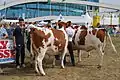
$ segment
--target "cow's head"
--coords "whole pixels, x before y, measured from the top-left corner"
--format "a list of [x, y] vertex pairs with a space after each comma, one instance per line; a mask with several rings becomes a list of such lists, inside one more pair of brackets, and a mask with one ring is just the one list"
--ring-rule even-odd
[[42, 38], [43, 36], [44, 38], [45, 34], [43, 30], [41, 30], [43, 29], [32, 24], [30, 24], [27, 29], [29, 30], [27, 31], [31, 33], [29, 34], [36, 35]]
[[56, 22], [56, 25], [60, 27], [59, 28], [65, 27], [63, 28], [65, 29], [67, 25], [67, 24], [68, 23], [62, 22]]
[[79, 28], [82, 29], [87, 30], [87, 27], [84, 25], [83, 25]]
[[72, 27], [74, 28], [72, 29], [77, 29], [81, 26], [76, 25]]
[[[31, 27], [30, 28], [30, 36], [33, 43], [36, 47], [37, 48], [41, 47], [45, 47], [45, 44], [47, 46], [49, 42], [49, 39], [51, 36], [50, 30], [48, 28], [42, 28], [34, 26], [33, 26]], [[49, 30], [46, 30], [44, 29], [48, 29]]]

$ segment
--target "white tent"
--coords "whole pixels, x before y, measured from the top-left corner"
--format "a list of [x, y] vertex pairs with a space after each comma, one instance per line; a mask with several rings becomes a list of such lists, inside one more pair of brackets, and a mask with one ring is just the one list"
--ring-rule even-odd
[[20, 21], [18, 20], [12, 20], [4, 19], [0, 21], [0, 23], [8, 23], [13, 22], [14, 23], [15, 21], [15, 23]]
[[58, 19], [53, 20], [52, 23], [58, 22], [58, 20], [64, 21], [65, 23], [65, 20], [63, 16], [62, 15], [61, 13], [57, 18]]
[[84, 14], [86, 15], [82, 15], [78, 18], [80, 19], [74, 20], [72, 20], [72, 23], [79, 23], [80, 25], [91, 26], [92, 24], [93, 19], [90, 17], [88, 13]]
[[57, 22], [59, 20], [64, 21], [64, 16], [63, 18], [62, 14], [60, 14], [57, 19]]
[[106, 16], [102, 17], [101, 18], [100, 24], [105, 25], [119, 25], [119, 18], [114, 14], [112, 14], [112, 18], [111, 19], [111, 14], [107, 14]]
[[87, 12], [84, 16], [85, 22], [86, 27], [87, 26], [91, 26], [93, 20], [92, 19]]
[[55, 19], [51, 22], [53, 23], [58, 22], [56, 21], [60, 20], [65, 22], [70, 21], [73, 23], [83, 25], [90, 26], [92, 23], [92, 19], [87, 12], [86, 14], [81, 16], [75, 17], [68, 16], [70, 17], [64, 16], [64, 18], [61, 14], [56, 18], [58, 19]]

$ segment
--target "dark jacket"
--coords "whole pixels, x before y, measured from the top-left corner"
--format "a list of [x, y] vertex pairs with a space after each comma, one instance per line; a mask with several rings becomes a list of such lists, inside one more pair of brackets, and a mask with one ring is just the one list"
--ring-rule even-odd
[[16, 45], [20, 45], [18, 44], [23, 45], [24, 45], [24, 36], [25, 30], [20, 28], [21, 27], [17, 26], [14, 31], [13, 34], [13, 36], [15, 36]]

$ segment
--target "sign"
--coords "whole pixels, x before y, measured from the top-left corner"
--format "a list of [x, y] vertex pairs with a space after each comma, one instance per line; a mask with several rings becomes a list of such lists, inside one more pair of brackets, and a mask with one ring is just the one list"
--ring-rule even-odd
[[13, 42], [13, 40], [10, 40], [6, 39], [4, 40], [0, 40], [0, 64], [9, 63], [11, 63], [15, 61], [15, 52]]
[[99, 22], [100, 24], [100, 16], [93, 16], [93, 27], [99, 27], [97, 26], [98, 24]]

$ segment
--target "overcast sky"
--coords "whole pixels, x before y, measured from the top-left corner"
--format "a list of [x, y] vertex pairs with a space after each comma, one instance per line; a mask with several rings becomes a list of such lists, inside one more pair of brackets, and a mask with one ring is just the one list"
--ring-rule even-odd
[[[115, 4], [120, 5], [120, 0], [100, 0], [100, 2], [102, 2], [111, 4]], [[10, 2], [11, 1], [16, 1], [14, 0], [0, 0], [0, 5], [2, 3], [3, 5], [4, 1]]]
[[120, 0], [99, 0], [102, 2], [112, 4], [120, 5]]

